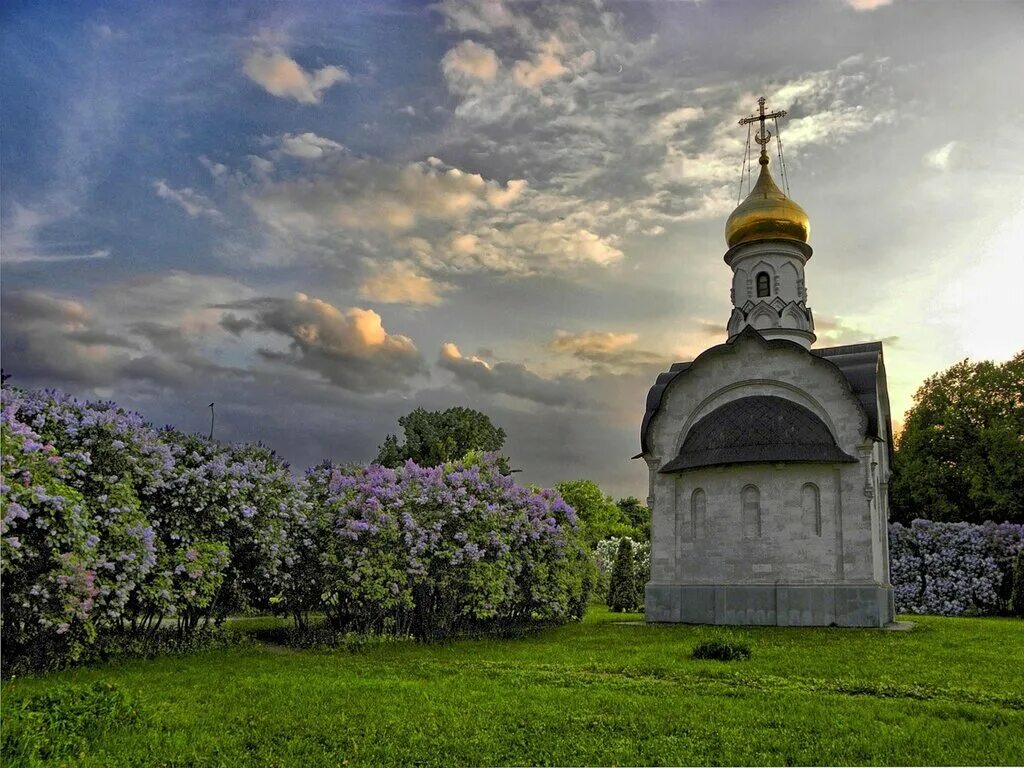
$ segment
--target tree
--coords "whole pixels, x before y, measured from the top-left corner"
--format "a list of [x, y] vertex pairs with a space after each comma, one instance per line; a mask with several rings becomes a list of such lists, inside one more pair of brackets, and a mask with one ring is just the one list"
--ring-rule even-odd
[[631, 496], [619, 499], [616, 503], [626, 521], [633, 529], [635, 539], [649, 541], [650, 537], [651, 515], [651, 510], [636, 497]]
[[980, 523], [986, 520], [1024, 522], [1024, 350], [1005, 363], [963, 361], [927, 379], [916, 394], [896, 445], [894, 473], [890, 486], [893, 522], [908, 523], [916, 517], [948, 522], [961, 521]]
[[629, 538], [623, 537], [619, 543], [611, 576], [609, 590], [607, 597], [607, 606], [614, 612], [631, 612], [637, 610], [637, 591], [634, 575], [634, 560], [632, 543]]
[[1018, 551], [1014, 564], [1013, 573], [1013, 584], [1009, 607], [1012, 614], [1019, 617], [1024, 618], [1024, 548]]
[[[494, 425], [486, 414], [465, 407], [456, 407], [441, 411], [428, 411], [418, 408], [399, 419], [399, 425], [403, 430], [405, 442], [401, 446], [395, 435], [388, 435], [379, 449], [377, 463], [394, 468], [411, 459], [421, 466], [435, 466], [460, 459], [470, 451], [499, 452], [505, 443], [506, 434], [503, 429]], [[507, 459], [501, 458], [502, 466], [507, 470]]]
[[606, 495], [595, 482], [583, 479], [559, 483], [556, 488], [566, 502], [574, 508], [581, 523], [583, 537], [589, 548], [593, 549], [597, 542], [610, 537], [630, 536], [634, 533], [623, 512], [610, 496]]

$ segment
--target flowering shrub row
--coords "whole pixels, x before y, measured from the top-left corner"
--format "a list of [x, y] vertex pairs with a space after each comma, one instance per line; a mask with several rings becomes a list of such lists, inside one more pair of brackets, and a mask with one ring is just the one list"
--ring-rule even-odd
[[425, 638], [535, 620], [558, 621], [581, 617], [591, 579], [589, 559], [581, 547], [575, 513], [556, 493], [517, 487], [491, 457], [471, 456], [459, 463], [426, 470], [410, 462], [398, 469], [321, 466], [296, 483], [285, 464], [265, 446], [225, 446], [168, 428], [155, 430], [138, 415], [108, 402], [84, 402], [53, 392], [2, 388], [2, 516], [0, 526], [3, 589], [2, 648], [6, 660], [31, 654], [52, 666], [75, 658], [113, 635], [145, 639], [170, 626], [184, 638], [234, 612], [275, 606], [291, 612], [301, 624], [310, 612], [324, 613], [336, 628], [406, 632]]
[[3, 653], [13, 659], [29, 653], [52, 664], [77, 658], [85, 648], [112, 634], [147, 637], [170, 624], [183, 636], [210, 622], [218, 623], [230, 612], [264, 605], [287, 578], [289, 522], [304, 503], [284, 463], [263, 446], [226, 447], [169, 429], [154, 430], [138, 415], [108, 402], [82, 402], [53, 391], [24, 391], [4, 387], [2, 397], [3, 512], [0, 530], [3, 584]]
[[514, 484], [510, 475], [502, 474], [500, 460], [492, 455], [470, 454], [461, 461], [427, 469], [409, 461], [396, 470], [380, 466], [342, 467], [326, 463], [306, 473], [305, 492], [308, 502], [298, 533], [297, 568], [302, 576], [293, 580], [284, 599], [301, 627], [308, 612], [323, 612], [334, 627], [362, 631], [390, 631], [429, 640], [466, 632], [500, 630], [533, 621], [558, 622], [582, 618], [592, 580], [589, 556], [582, 544], [575, 512], [553, 490], [535, 491]]
[[1008, 523], [997, 524], [941, 523], [917, 519], [908, 528], [898, 523], [889, 526], [890, 576], [894, 591], [896, 607], [898, 612], [952, 615], [967, 613], [989, 614], [1007, 612], [1012, 586], [1013, 563], [1018, 552], [1024, 549], [1024, 525]]

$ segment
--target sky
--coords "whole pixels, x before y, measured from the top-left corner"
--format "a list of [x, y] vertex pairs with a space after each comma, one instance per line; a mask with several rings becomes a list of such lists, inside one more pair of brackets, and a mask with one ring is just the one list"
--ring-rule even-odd
[[723, 227], [737, 201], [746, 134], [737, 124], [764, 94], [770, 108], [789, 111], [781, 125], [791, 193], [809, 214], [813, 252], [805, 277], [820, 347], [883, 340], [893, 414], [898, 423], [924, 378], [963, 358], [1005, 360], [1024, 346], [1024, 202], [1024, 111], [1018, 74], [1024, 70], [1024, 3], [876, 0], [535, 3], [489, 0], [425, 2], [4, 3], [0, 15], [0, 336], [3, 367], [17, 385], [57, 387], [85, 398], [113, 398], [159, 424], [205, 433], [214, 401], [218, 439], [265, 442], [300, 469], [323, 460], [370, 461], [401, 414], [464, 405], [484, 411], [509, 434], [506, 449], [524, 481], [547, 485], [581, 476], [597, 480], [610, 494], [646, 496], [646, 467], [635, 455], [646, 392], [660, 370], [725, 340], [730, 304]]

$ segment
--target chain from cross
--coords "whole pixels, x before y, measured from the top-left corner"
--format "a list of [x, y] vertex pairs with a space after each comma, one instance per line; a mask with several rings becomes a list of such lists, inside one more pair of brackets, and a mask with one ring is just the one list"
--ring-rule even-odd
[[759, 144], [764, 152], [766, 146], [772, 137], [772, 133], [766, 127], [766, 121], [787, 116], [787, 111], [780, 110], [766, 114], [765, 109], [766, 98], [762, 96], [758, 100], [759, 110], [759, 114], [750, 116], [739, 120], [739, 125], [746, 125], [759, 120], [760, 126], [759, 132], [753, 139]]

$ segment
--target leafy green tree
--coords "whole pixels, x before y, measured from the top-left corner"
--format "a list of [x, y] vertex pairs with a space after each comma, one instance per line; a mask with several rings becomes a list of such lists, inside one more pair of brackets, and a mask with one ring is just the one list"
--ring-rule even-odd
[[590, 550], [601, 540], [611, 537], [630, 536], [634, 533], [623, 512], [610, 496], [606, 495], [594, 481], [582, 479], [559, 483], [555, 488], [574, 509], [581, 522], [582, 534]]
[[607, 599], [607, 606], [614, 612], [632, 612], [637, 610], [637, 591], [634, 574], [634, 557], [631, 539], [623, 537], [619, 543], [615, 561], [613, 567]]
[[632, 537], [637, 540], [649, 541], [650, 537], [651, 515], [651, 510], [636, 497], [632, 496], [620, 499], [616, 502], [625, 520], [632, 528], [635, 533]]
[[890, 485], [893, 521], [907, 523], [916, 517], [938, 521], [982, 523], [986, 520], [1024, 522], [1024, 350], [1005, 363], [963, 361], [927, 379], [917, 392], [896, 445], [894, 475]]
[[1024, 548], [1018, 551], [1014, 564], [1013, 573], [1013, 584], [1009, 607], [1012, 614], [1024, 619]]
[[[436, 466], [460, 459], [471, 451], [494, 452], [501, 451], [507, 435], [503, 429], [494, 425], [486, 414], [466, 407], [456, 407], [441, 411], [428, 411], [418, 408], [398, 420], [403, 431], [405, 443], [400, 445], [395, 435], [388, 435], [379, 449], [377, 463], [394, 469], [410, 458], [421, 466]], [[501, 465], [507, 471], [507, 459], [501, 458]]]

